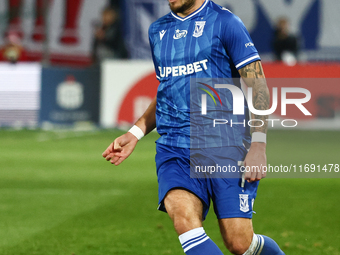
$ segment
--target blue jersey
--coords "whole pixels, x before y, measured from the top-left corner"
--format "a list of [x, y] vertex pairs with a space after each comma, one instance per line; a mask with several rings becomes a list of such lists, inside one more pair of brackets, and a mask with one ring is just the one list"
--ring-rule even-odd
[[[211, 1], [206, 0], [202, 6], [189, 16], [182, 18], [171, 12], [153, 23], [149, 29], [149, 37], [156, 74], [160, 83], [157, 94], [156, 120], [157, 130], [161, 136], [157, 142], [166, 145], [185, 148], [196, 147], [242, 146], [245, 140], [250, 143], [249, 126], [240, 124], [232, 126], [228, 125], [219, 125], [212, 130], [212, 115], [200, 124], [206, 127], [189, 127], [193, 119], [192, 98], [190, 91], [192, 81], [200, 81], [200, 79], [224, 79], [240, 77], [237, 70], [254, 61], [260, 60], [258, 53], [245, 27], [240, 19], [228, 10]], [[224, 112], [223, 117], [230, 122], [231, 119], [239, 123], [249, 119], [247, 106], [245, 102], [245, 114], [235, 116], [232, 112], [232, 98], [230, 93], [217, 91], [221, 97], [221, 101], [227, 108]], [[201, 85], [199, 87], [212, 88], [214, 84]], [[212, 100], [208, 100], [208, 109]], [[239, 83], [233, 83], [239, 87]], [[200, 100], [201, 96], [195, 99]], [[201, 112], [197, 112], [197, 117]], [[201, 139], [191, 139], [195, 137]]]

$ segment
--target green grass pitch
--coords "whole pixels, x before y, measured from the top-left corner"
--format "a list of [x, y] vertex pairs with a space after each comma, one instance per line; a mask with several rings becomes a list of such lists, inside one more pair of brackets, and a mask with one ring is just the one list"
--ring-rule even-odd
[[[157, 211], [157, 181], [155, 173], [154, 153], [157, 134], [153, 133], [141, 140], [132, 156], [119, 167], [112, 166], [102, 158], [101, 154], [111, 141], [122, 132], [113, 130], [90, 132], [74, 132], [20, 131], [0, 130], [0, 255], [90, 255], [133, 254], [144, 255], [183, 254], [182, 250], [167, 214]], [[340, 178], [309, 179], [305, 178], [267, 178], [261, 182], [254, 208], [256, 212], [253, 218], [255, 233], [268, 235], [278, 242], [286, 254], [334, 254], [340, 254]], [[273, 165], [308, 164], [340, 164], [339, 149], [340, 132], [331, 131], [290, 131], [270, 131], [268, 138], [269, 142], [267, 149], [268, 163]], [[204, 224], [207, 233], [225, 253], [229, 254], [224, 247], [218, 230], [216, 218], [211, 210]]]

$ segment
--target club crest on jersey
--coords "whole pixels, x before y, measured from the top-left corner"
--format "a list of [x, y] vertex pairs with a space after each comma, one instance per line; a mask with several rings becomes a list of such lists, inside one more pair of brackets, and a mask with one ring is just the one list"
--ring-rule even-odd
[[248, 212], [249, 210], [248, 194], [239, 194], [240, 204], [240, 211], [244, 212]]
[[195, 24], [195, 29], [193, 35], [193, 36], [197, 38], [198, 37], [202, 36], [204, 29], [206, 21], [196, 21]]
[[181, 30], [177, 29], [175, 32], [175, 33], [173, 37], [174, 39], [178, 39], [186, 37], [187, 33], [188, 33], [187, 30]]

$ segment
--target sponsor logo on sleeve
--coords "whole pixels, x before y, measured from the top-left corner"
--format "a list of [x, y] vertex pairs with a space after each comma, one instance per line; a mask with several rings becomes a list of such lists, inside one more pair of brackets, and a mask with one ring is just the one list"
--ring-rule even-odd
[[224, 7], [221, 7], [221, 9], [229, 12], [232, 13], [230, 10]]
[[247, 47], [251, 47], [255, 45], [251, 42], [249, 42], [245, 44], [246, 49]]

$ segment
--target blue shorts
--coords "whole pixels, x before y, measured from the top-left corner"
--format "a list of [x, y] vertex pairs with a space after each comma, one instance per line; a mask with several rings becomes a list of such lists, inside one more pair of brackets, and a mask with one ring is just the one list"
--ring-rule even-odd
[[[205, 219], [209, 209], [211, 200], [213, 201], [214, 209], [218, 219], [229, 218], [252, 218], [253, 208], [254, 201], [257, 193], [258, 181], [250, 183], [246, 181], [243, 188], [241, 186], [241, 178], [191, 178], [190, 173], [190, 149], [167, 146], [162, 144], [157, 143], [156, 148], [156, 164], [159, 188], [158, 192], [159, 198], [159, 210], [166, 212], [164, 204], [164, 199], [167, 193], [173, 189], [184, 189], [196, 195], [203, 202], [203, 219]], [[207, 155], [206, 160], [212, 164], [223, 166], [230, 166], [239, 170], [238, 162], [243, 161], [246, 155], [247, 151], [244, 147], [224, 147], [222, 148], [214, 148], [200, 149], [201, 155]]]

